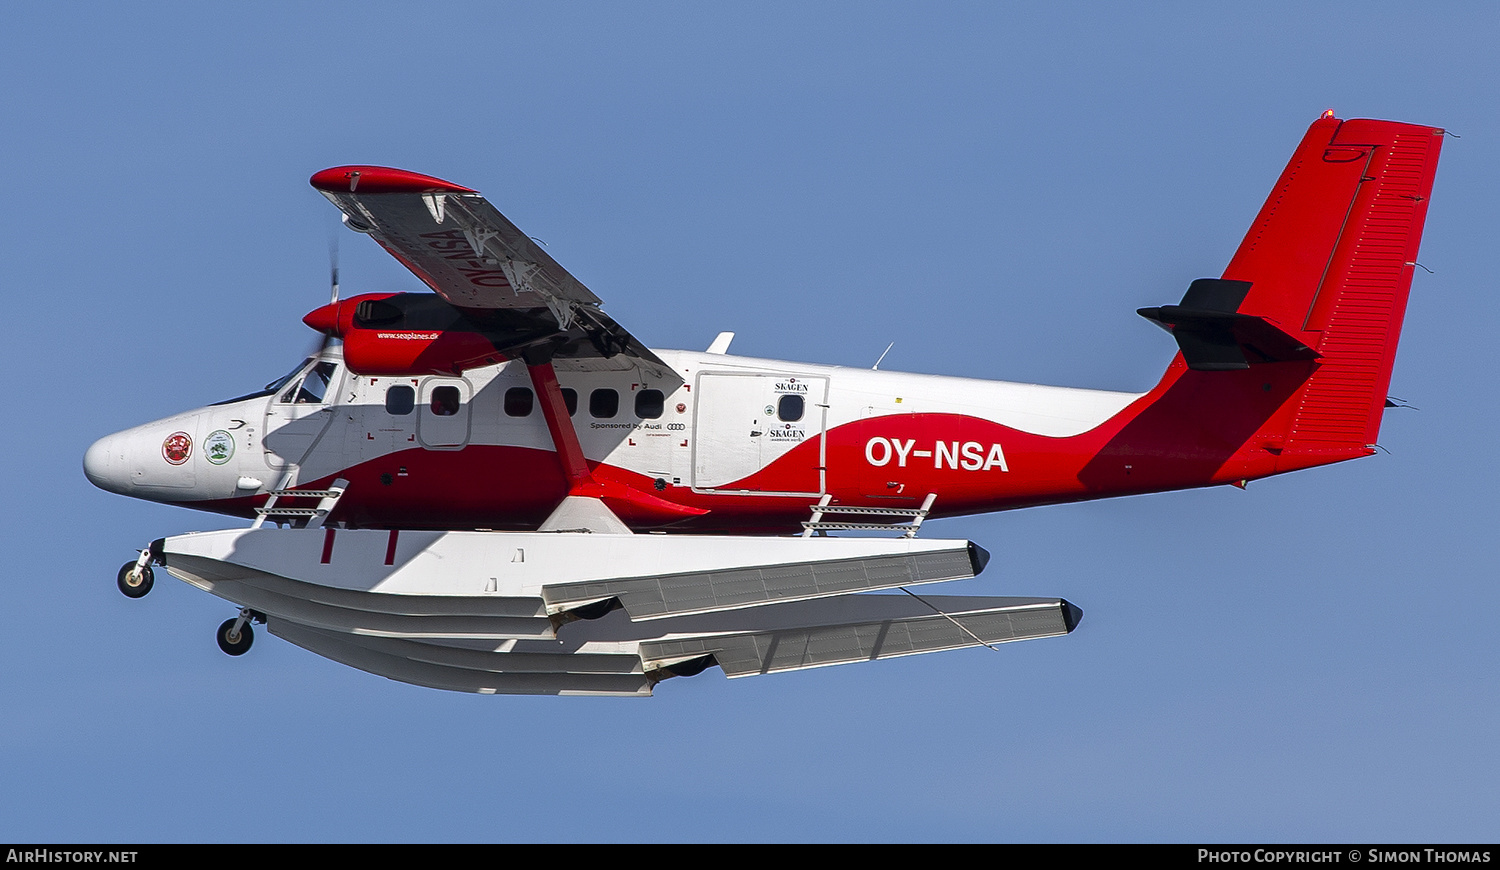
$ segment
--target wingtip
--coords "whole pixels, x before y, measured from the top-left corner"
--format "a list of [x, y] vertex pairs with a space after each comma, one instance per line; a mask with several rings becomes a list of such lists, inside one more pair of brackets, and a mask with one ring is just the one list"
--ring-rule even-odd
[[1081, 621], [1084, 612], [1078, 607], [1065, 599], [1059, 599], [1062, 611], [1062, 615], [1067, 632], [1071, 633]]
[[971, 566], [973, 575], [977, 576], [983, 572], [991, 557], [990, 553], [982, 547], [975, 543], [970, 541], [967, 546]]
[[349, 165], [326, 169], [316, 173], [310, 179], [310, 184], [316, 189], [329, 192], [390, 193], [476, 193], [474, 190], [434, 177], [387, 167], [360, 165]]

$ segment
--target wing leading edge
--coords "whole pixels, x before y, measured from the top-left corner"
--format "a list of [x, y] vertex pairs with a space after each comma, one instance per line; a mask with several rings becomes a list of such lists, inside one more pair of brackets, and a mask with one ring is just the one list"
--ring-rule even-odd
[[512, 356], [530, 355], [563, 360], [610, 359], [620, 354], [638, 361], [665, 377], [671, 369], [643, 344], [601, 310], [601, 300], [475, 191], [437, 178], [385, 167], [354, 165], [327, 169], [312, 175], [311, 184], [341, 211], [349, 228], [368, 234], [447, 302], [489, 325], [487, 333], [513, 336], [512, 344], [495, 348]]

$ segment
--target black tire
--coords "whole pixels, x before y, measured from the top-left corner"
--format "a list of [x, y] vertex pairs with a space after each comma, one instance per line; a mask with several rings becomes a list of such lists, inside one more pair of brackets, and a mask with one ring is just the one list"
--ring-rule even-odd
[[216, 634], [218, 645], [223, 652], [231, 656], [240, 656], [249, 650], [253, 642], [254, 633], [248, 621], [241, 627], [237, 638], [233, 641], [228, 637], [237, 620], [237, 618], [227, 620], [220, 626]]
[[154, 581], [153, 571], [149, 565], [142, 568], [138, 578], [134, 579], [130, 576], [135, 568], [137, 562], [131, 561], [122, 566], [117, 576], [117, 585], [120, 591], [129, 598], [137, 599], [143, 597], [151, 591]]

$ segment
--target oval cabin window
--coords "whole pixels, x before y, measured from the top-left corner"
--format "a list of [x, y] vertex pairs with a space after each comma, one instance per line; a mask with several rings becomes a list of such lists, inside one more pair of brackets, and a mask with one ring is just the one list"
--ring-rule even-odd
[[805, 412], [805, 401], [803, 396], [794, 394], [787, 394], [780, 397], [777, 404], [777, 415], [779, 420], [786, 422], [795, 422], [801, 420]]

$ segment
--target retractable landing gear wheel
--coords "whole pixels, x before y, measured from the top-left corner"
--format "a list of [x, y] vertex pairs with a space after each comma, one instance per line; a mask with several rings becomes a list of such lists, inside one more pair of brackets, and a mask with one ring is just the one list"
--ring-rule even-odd
[[240, 618], [232, 618], [222, 623], [216, 634], [216, 639], [221, 650], [230, 656], [240, 656], [249, 650], [253, 642], [254, 633], [247, 621], [235, 631], [236, 624], [240, 622]]
[[128, 597], [135, 599], [143, 597], [152, 589], [154, 578], [151, 566], [142, 566], [136, 574], [137, 563], [133, 561], [125, 563], [120, 570], [117, 577], [117, 584], [121, 592]]

